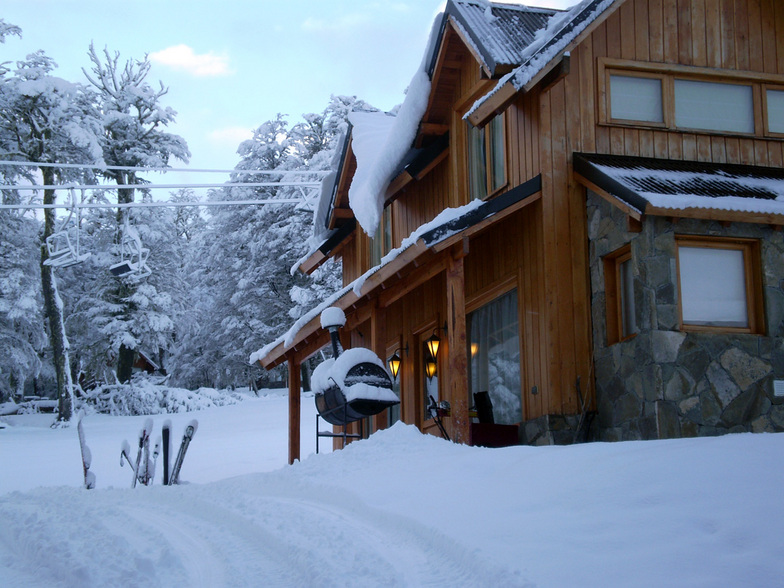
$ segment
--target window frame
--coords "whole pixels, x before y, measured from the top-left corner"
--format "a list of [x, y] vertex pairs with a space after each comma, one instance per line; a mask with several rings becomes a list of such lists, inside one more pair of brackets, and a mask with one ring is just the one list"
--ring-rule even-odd
[[[765, 330], [763, 290], [760, 255], [760, 242], [755, 239], [675, 234], [675, 251], [676, 277], [679, 330], [687, 332], [702, 332], [743, 333], [764, 335]], [[680, 247], [731, 250], [741, 251], [743, 255], [744, 287], [746, 298], [747, 326], [743, 327], [719, 325], [704, 325], [684, 323], [683, 316], [683, 305], [680, 263]]]
[[784, 138], [784, 130], [778, 132], [770, 131], [768, 103], [768, 91], [775, 91], [784, 93], [784, 84], [762, 84], [761, 94], [763, 123], [765, 131], [765, 136], [775, 138]]
[[375, 234], [370, 240], [369, 248], [370, 262], [369, 267], [375, 267], [381, 263], [381, 259], [391, 251], [392, 247], [392, 222], [391, 205], [384, 208]]
[[[468, 201], [479, 199], [483, 200], [493, 197], [508, 186], [508, 171], [509, 167], [508, 160], [509, 147], [508, 143], [509, 137], [505, 112], [501, 112], [481, 128], [475, 127], [466, 121], [465, 145], [466, 161], [466, 181]], [[484, 193], [480, 197], [472, 195], [472, 175], [479, 166], [474, 161], [471, 146], [474, 133], [481, 133], [484, 149]], [[503, 166], [503, 177], [499, 185], [493, 186], [493, 174], [494, 150], [493, 133], [488, 131], [496, 121], [500, 121], [500, 128], [503, 132], [503, 155], [501, 159]]]
[[621, 274], [621, 265], [626, 262], [631, 262], [632, 258], [631, 243], [628, 243], [603, 257], [605, 289], [605, 304], [606, 308], [605, 317], [607, 346], [634, 338], [637, 334], [636, 310], [633, 306], [634, 323], [630, 328], [628, 333], [624, 333], [623, 327], [624, 323], [624, 286]]
[[[667, 102], [667, 84], [664, 74], [652, 72], [631, 71], [617, 70], [608, 70], [605, 77], [606, 83], [605, 93], [608, 98], [607, 105], [607, 120], [609, 124], [650, 126], [656, 128], [667, 128], [668, 120], [665, 106]], [[661, 83], [662, 122], [632, 119], [612, 118], [611, 87], [611, 77], [614, 75], [620, 77], [654, 79], [658, 79]]]
[[[597, 71], [599, 92], [598, 109], [599, 123], [603, 125], [663, 129], [671, 131], [715, 135], [726, 135], [744, 137], [761, 137], [784, 138], [784, 133], [771, 133], [768, 127], [767, 98], [767, 88], [784, 91], [784, 75], [746, 71], [728, 70], [718, 71], [710, 68], [634, 61], [603, 57], [599, 59]], [[752, 133], [725, 130], [679, 127], [675, 126], [675, 79], [750, 86], [752, 90], [752, 100], [754, 129]], [[610, 80], [611, 75], [631, 77], [661, 77], [663, 85], [663, 100], [662, 104], [664, 125], [655, 122], [614, 119], [610, 116], [612, 111]]]

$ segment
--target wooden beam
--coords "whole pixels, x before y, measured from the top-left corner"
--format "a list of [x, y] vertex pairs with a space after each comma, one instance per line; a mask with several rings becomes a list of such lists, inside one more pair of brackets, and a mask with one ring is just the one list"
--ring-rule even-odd
[[450, 130], [449, 125], [445, 124], [426, 122], [421, 122], [419, 128], [419, 135], [435, 135], [439, 136], [444, 134]]
[[[637, 221], [641, 220], [642, 216], [641, 212], [627, 204], [627, 203], [613, 195], [589, 180], [577, 172], [573, 172], [573, 176], [576, 181], [606, 200], [611, 204], [621, 210], [631, 218]], [[650, 212], [646, 208], [646, 213]]]
[[451, 404], [452, 426], [453, 438], [456, 443], [470, 443], [470, 420], [468, 414], [468, 372], [466, 343], [465, 285], [464, 257], [461, 246], [457, 246], [456, 255], [450, 255], [447, 259], [446, 281], [447, 297], [447, 314], [448, 360], [447, 381], [448, 397]]
[[289, 397], [289, 405], [288, 409], [289, 423], [288, 448], [288, 463], [291, 464], [300, 459], [300, 430], [301, 408], [301, 383], [300, 364], [295, 353], [291, 353], [288, 357]]

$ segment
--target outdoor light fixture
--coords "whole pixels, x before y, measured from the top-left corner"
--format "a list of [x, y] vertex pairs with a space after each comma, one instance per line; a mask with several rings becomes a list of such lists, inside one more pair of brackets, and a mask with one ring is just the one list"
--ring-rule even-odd
[[401, 358], [398, 352], [405, 350], [406, 356], [408, 353], [408, 344], [406, 344], [405, 348], [397, 348], [394, 352], [392, 356], [387, 359], [387, 363], [390, 371], [393, 377], [393, 381], [396, 381], [402, 362]]
[[437, 370], [437, 365], [435, 357], [430, 356], [432, 357], [428, 357], [425, 363], [425, 371], [428, 378], [432, 378], [436, 374]]
[[437, 357], [437, 355], [440, 344], [440, 339], [436, 334], [438, 329], [435, 329], [432, 336], [425, 341], [427, 348], [434, 361]]

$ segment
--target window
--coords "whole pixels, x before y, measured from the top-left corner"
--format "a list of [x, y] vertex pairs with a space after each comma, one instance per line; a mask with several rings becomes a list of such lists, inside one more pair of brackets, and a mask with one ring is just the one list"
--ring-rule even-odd
[[380, 222], [376, 232], [370, 243], [370, 266], [373, 267], [380, 264], [382, 257], [388, 253], [392, 247], [391, 207], [388, 206], [384, 208]]
[[484, 128], [479, 129], [470, 125], [468, 127], [468, 157], [469, 195], [470, 199], [482, 199], [502, 188], [506, 183], [504, 115], [494, 117]]
[[676, 238], [677, 248], [678, 280], [680, 299], [681, 322], [684, 330], [733, 330], [756, 333], [762, 333], [762, 306], [759, 264], [759, 244], [754, 240], [680, 236]]
[[767, 88], [766, 91], [766, 109], [767, 129], [769, 133], [780, 134], [784, 134], [784, 90]]
[[631, 337], [636, 333], [636, 321], [633, 272], [631, 254], [631, 245], [627, 245], [604, 257], [606, 312], [607, 342], [610, 345]]
[[675, 126], [679, 128], [688, 128], [753, 134], [755, 130], [752, 85], [747, 85], [709, 82], [683, 79], [674, 79]]
[[517, 290], [512, 290], [467, 315], [469, 337], [468, 344], [471, 399], [475, 392], [488, 391], [493, 407], [494, 422], [501, 424], [515, 424], [522, 421], [522, 408], [520, 366], [520, 347], [518, 323]]
[[619, 75], [610, 75], [611, 107], [611, 119], [616, 120], [638, 121], [654, 123], [663, 123], [663, 111], [662, 82], [661, 78]]
[[[438, 375], [438, 367], [437, 358], [433, 357], [428, 348], [427, 343], [422, 341], [422, 356], [423, 360], [422, 364], [423, 382], [423, 395], [424, 417], [425, 421], [433, 418], [433, 414], [430, 412], [429, 407], [431, 403], [431, 399], [437, 403], [439, 400]], [[432, 366], [432, 376], [428, 372], [428, 365]]]
[[600, 77], [605, 100], [600, 101], [599, 115], [601, 123], [665, 128], [675, 130], [700, 131], [749, 135], [784, 135], [784, 75], [766, 75], [726, 70], [719, 72], [715, 69], [687, 66], [600, 58]]

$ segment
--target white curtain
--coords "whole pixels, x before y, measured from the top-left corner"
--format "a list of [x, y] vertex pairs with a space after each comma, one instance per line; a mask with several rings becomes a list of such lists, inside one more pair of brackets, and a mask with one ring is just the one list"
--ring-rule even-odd
[[521, 382], [520, 375], [520, 350], [517, 302], [517, 291], [513, 290], [471, 313], [468, 318], [470, 323], [469, 362], [471, 371], [471, 393], [483, 391], [489, 392], [493, 407], [494, 421], [499, 424], [515, 424], [522, 421]]

